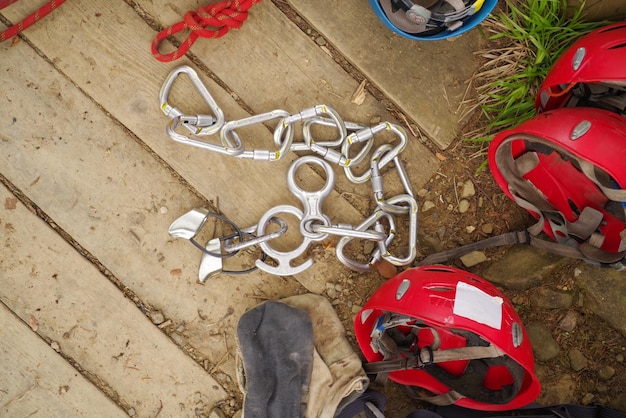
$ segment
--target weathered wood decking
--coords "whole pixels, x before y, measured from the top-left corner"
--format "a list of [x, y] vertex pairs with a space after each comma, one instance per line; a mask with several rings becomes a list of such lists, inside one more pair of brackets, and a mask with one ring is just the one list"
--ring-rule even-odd
[[[240, 225], [253, 225], [267, 209], [278, 204], [298, 202], [286, 189], [285, 174], [295, 155], [274, 163], [231, 159], [175, 143], [165, 135], [166, 118], [159, 109], [158, 93], [165, 76], [177, 65], [190, 64], [197, 70], [229, 120], [279, 108], [294, 112], [321, 102], [335, 107], [346, 120], [368, 123], [374, 118], [393, 120], [385, 105], [368, 94], [362, 106], [349, 102], [359, 83], [269, 0], [254, 6], [243, 28], [217, 40], [199, 40], [192, 49], [195, 65], [186, 58], [166, 65], [153, 59], [149, 46], [156, 33], [142, 18], [148, 15], [163, 27], [180, 20], [183, 12], [197, 8], [197, 1], [135, 1], [135, 9], [123, 1], [70, 1], [23, 34], [28, 41], [0, 43], [0, 173], [3, 184], [0, 188], [0, 318], [0, 357], [4, 366], [0, 381], [0, 416], [190, 416], [223, 400], [227, 394], [211, 374], [214, 364], [232, 371], [233, 332], [239, 316], [259, 300], [245, 296], [253, 292], [273, 299], [303, 291], [322, 292], [327, 276], [314, 268], [297, 278], [280, 278], [256, 271], [241, 281], [222, 275], [204, 286], [196, 284], [199, 254], [183, 240], [173, 240], [166, 231], [171, 222], [189, 209], [212, 204]], [[337, 12], [329, 13], [336, 2], [294, 0], [289, 4], [382, 93], [428, 138], [444, 148], [455, 139], [459, 104], [465, 92], [464, 82], [474, 69], [472, 50], [478, 34], [470, 33], [453, 41], [418, 44], [392, 34], [377, 20], [364, 1], [345, 1]], [[421, 187], [437, 169], [437, 158], [414, 136], [403, 156], [415, 189]], [[336, 189], [326, 208], [341, 222], [359, 222], [361, 208], [344, 198], [354, 187], [338, 175]], [[191, 114], [203, 105], [189, 85], [179, 84], [171, 99]], [[168, 338], [148, 317], [158, 311], [179, 328], [185, 343]], [[19, 2], [0, 12], [13, 23], [32, 11], [30, 2]], [[248, 132], [258, 148], [272, 143], [268, 129], [257, 127]], [[309, 169], [302, 181], [316, 183], [320, 175]]]

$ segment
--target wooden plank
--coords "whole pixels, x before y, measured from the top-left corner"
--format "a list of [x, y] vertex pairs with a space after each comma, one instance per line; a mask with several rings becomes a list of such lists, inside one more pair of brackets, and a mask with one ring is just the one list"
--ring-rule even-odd
[[96, 410], [100, 416], [113, 417], [128, 417], [126, 413], [79, 373], [51, 348], [24, 323], [17, 318], [6, 306], [0, 303], [0, 362], [3, 366], [2, 379], [0, 379], [0, 415], [8, 417], [19, 417], [36, 416], [40, 414], [53, 418], [83, 417], [92, 415]]
[[[30, 27], [28, 36], [58, 68], [101, 106], [128, 128], [210, 200], [220, 201], [220, 209], [243, 226], [253, 225], [267, 209], [278, 204], [299, 202], [286, 189], [286, 173], [290, 164], [297, 157], [293, 154], [281, 161], [270, 163], [230, 158], [176, 143], [166, 136], [165, 127], [168, 120], [159, 109], [158, 93], [166, 76], [175, 65], [166, 66], [154, 59], [150, 53], [149, 41], [155, 34], [136, 13], [122, 0], [112, 2], [96, 1], [82, 1], [69, 3], [47, 17], [47, 24]], [[206, 110], [196, 92], [182, 78], [172, 99], [174, 104], [191, 113]], [[237, 103], [230, 94], [208, 79], [203, 79], [229, 119], [234, 119], [249, 116]], [[254, 145], [261, 150], [273, 147], [271, 135], [264, 126], [242, 131], [251, 138], [259, 138]], [[356, 210], [339, 198], [328, 203], [334, 211], [355, 217], [359, 216]], [[16, 5], [8, 10], [11, 18], [26, 11], [27, 5]], [[319, 178], [314, 171], [304, 166], [305, 180]], [[242, 199], [256, 204], [242, 208]], [[272, 193], [265, 192], [268, 187], [272, 187]], [[75, 124], [85, 122], [74, 119]]]
[[401, 36], [386, 28], [365, 1], [359, 0], [342, 1], [340, 6], [333, 0], [308, 1], [304, 0], [287, 0], [290, 4], [336, 48], [340, 50], [352, 64], [358, 68], [382, 91], [393, 101], [441, 148], [445, 149], [457, 138], [459, 131], [460, 104], [464, 99], [467, 87], [465, 83], [478, 68], [472, 52], [478, 50], [479, 30], [472, 30], [460, 36], [438, 41], [415, 41]]
[[[283, 279], [259, 272], [243, 277], [220, 276], [203, 287], [197, 284], [199, 252], [185, 240], [173, 240], [166, 231], [172, 221], [193, 207], [205, 206], [207, 202], [193, 192], [175, 175], [104, 112], [53, 67], [48, 64], [23, 42], [3, 50], [0, 68], [4, 76], [4, 97], [0, 104], [0, 112], [15, 121], [0, 125], [0, 165], [3, 175], [41, 208], [76, 241], [90, 252], [119, 280], [153, 310], [160, 310], [175, 328], [183, 327], [186, 341], [197, 356], [217, 364], [234, 342], [229, 338], [225, 346], [224, 331], [233, 332], [238, 316], [259, 300], [247, 294], [281, 298], [302, 291], [300, 284], [319, 291], [328, 278], [311, 271], [296, 280]], [[264, 188], [254, 194], [271, 194]], [[244, 195], [236, 193], [237, 205]], [[264, 211], [268, 208], [250, 208]], [[138, 100], [149, 100], [138, 96]]]
[[[84, 1], [65, 5], [62, 13], [56, 13], [45, 27], [33, 27], [27, 36], [65, 73], [95, 100], [134, 132], [209, 200], [219, 201], [221, 210], [241, 225], [250, 225], [256, 222], [267, 209], [277, 204], [298, 204], [297, 199], [286, 190], [285, 175], [288, 165], [294, 159], [269, 164], [231, 159], [176, 144], [163, 135], [165, 117], [150, 108], [165, 75], [172, 67], [165, 68], [152, 57], [146, 45], [137, 44], [136, 40], [149, 38], [155, 35], [125, 3]], [[354, 185], [345, 186], [345, 178], [344, 185], [336, 188], [346, 195], [365, 195], [365, 199], [354, 199], [355, 204], [360, 205], [358, 211], [335, 193], [326, 206], [333, 222], [358, 223], [371, 208], [370, 188], [367, 184], [357, 191]], [[414, 173], [425, 183], [439, 163], [413, 139], [403, 157], [410, 177], [416, 186], [420, 184]], [[210, 90], [223, 107], [226, 114], [245, 114], [228, 93], [207, 80]], [[305, 74], [304, 92], [319, 92], [321, 83], [316, 66]], [[280, 36], [287, 48], [292, 38], [311, 47], [309, 40], [290, 23], [285, 26], [293, 33], [293, 37]], [[327, 56], [315, 48], [324, 58], [318, 57], [310, 62], [323, 62], [335, 71], [331, 79], [346, 77]], [[194, 108], [194, 103], [200, 108], [200, 101], [189, 88], [177, 98], [195, 98], [191, 103], [181, 102]], [[301, 176], [307, 182], [320, 177], [310, 170]], [[282, 101], [291, 96], [304, 100], [301, 95], [283, 91]], [[254, 85], [266, 85], [277, 80], [275, 74], [271, 79]], [[271, 15], [283, 16], [272, 5]], [[275, 33], [275, 27], [264, 27], [265, 32]], [[282, 68], [299, 67], [289, 61]], [[380, 104], [373, 101], [372, 107], [384, 110]], [[268, 138], [268, 131], [259, 128], [263, 137]], [[325, 97], [336, 97], [327, 92]], [[81, 31], [72, 31], [77, 25]], [[268, 65], [274, 62], [270, 57]], [[315, 75], [315, 83], [310, 82]], [[275, 56], [268, 52], [267, 57]], [[265, 68], [259, 64], [254, 67]]]
[[[152, 310], [162, 311], [182, 336], [186, 349], [216, 365], [232, 347], [237, 317], [261, 298], [279, 298], [303, 291], [299, 283], [319, 289], [329, 277], [309, 270], [295, 281], [258, 273], [241, 278], [220, 276], [203, 287], [196, 284], [199, 253], [185, 241], [170, 239], [166, 229], [175, 218], [193, 207], [219, 201], [220, 209], [241, 225], [253, 225], [267, 209], [277, 204], [299, 204], [286, 188], [285, 173], [294, 156], [277, 163], [263, 163], [226, 158], [177, 144], [165, 137], [165, 119], [158, 108], [157, 94], [166, 74], [179, 63], [166, 65], [155, 61], [148, 49], [154, 33], [125, 2], [82, 1], [68, 2], [25, 34], [38, 50], [37, 54], [22, 42], [12, 47], [7, 43], [0, 46], [5, 101], [0, 102], [0, 112], [14, 118], [14, 123], [0, 126], [0, 163], [2, 174], [49, 215], [60, 226]], [[301, 81], [303, 90], [288, 91], [280, 85], [281, 95], [274, 96], [271, 103], [255, 103], [260, 112], [283, 105], [288, 96], [308, 106], [336, 96], [334, 81], [346, 76], [322, 51], [323, 57], [315, 56]], [[215, 98], [230, 119], [248, 115], [228, 92], [203, 76]], [[334, 222], [352, 222], [363, 215], [336, 192], [328, 199]], [[173, 97], [191, 112], [202, 110], [202, 102], [187, 85]], [[422, 147], [410, 155], [409, 166], [435, 170], [437, 163], [429, 152]], [[282, 43], [289, 43], [291, 33], [297, 45], [313, 46], [310, 41], [289, 22]], [[260, 127], [250, 132], [256, 146], [267, 146], [269, 130]], [[382, 112], [350, 119], [359, 120], [385, 116], [383, 107], [369, 96], [365, 102]], [[349, 89], [344, 86], [346, 108], [359, 114], [366, 108], [347, 105], [355, 80]], [[287, 57], [280, 68], [299, 68], [306, 63]], [[276, 82], [276, 72], [268, 79], [255, 80], [250, 89]], [[312, 184], [321, 177], [311, 169], [301, 176]], [[11, 20], [26, 7], [17, 2], [9, 11]], [[273, 54], [261, 54], [267, 62], [255, 62], [255, 67], [273, 64]], [[235, 89], [237, 96], [249, 91], [243, 83]], [[320, 62], [335, 73], [318, 72]], [[283, 16], [270, 4], [270, 16]], [[190, 184], [200, 195], [187, 188]], [[410, 147], [419, 146], [414, 139]]]
[[[154, 111], [153, 102], [168, 71], [186, 61], [169, 64], [158, 63], [150, 54], [149, 43], [155, 34], [128, 7], [116, 2], [82, 1], [76, 4], [64, 5], [63, 12], [54, 17], [56, 24], [29, 32], [28, 37], [76, 83], [144, 141], [206, 196], [211, 198], [233, 187], [234, 176], [238, 181], [238, 191], [246, 195], [263, 188], [260, 179], [280, 182], [292, 157], [282, 163], [272, 163], [269, 170], [264, 163], [229, 159], [170, 143], [163, 133], [165, 118]], [[393, 120], [384, 106], [369, 95], [361, 106], [350, 103], [350, 97], [359, 85], [294, 25], [269, 1], [254, 7], [255, 19], [246, 20], [245, 30], [234, 31], [222, 39], [195, 43], [194, 50], [200, 60], [257, 114], [280, 108], [292, 112], [321, 103], [335, 107], [346, 120], [368, 123], [372, 120]], [[405, 154], [409, 174], [416, 187], [425, 184], [437, 168], [438, 160], [413, 137]], [[167, 22], [179, 21], [185, 10], [197, 7], [196, 2], [187, 0], [174, 3], [156, 1], [139, 3], [156, 19]], [[208, 83], [209, 90], [224, 110], [228, 120], [244, 116], [228, 92], [223, 91], [213, 83]], [[254, 131], [246, 140], [251, 148], [266, 149], [272, 142], [267, 132]], [[338, 190], [354, 193], [354, 186], [339, 175], [337, 181]], [[222, 198], [223, 209], [228, 213], [238, 213], [238, 206]], [[200, 103], [197, 98], [195, 102], [180, 104], [186, 109]], [[257, 200], [261, 203], [269, 199], [262, 193]], [[70, 29], [79, 23], [80, 35]], [[188, 91], [182, 96], [185, 101], [193, 95]], [[247, 224], [252, 220], [242, 213]], [[115, 28], [104, 31], [100, 28]]]
[[79, 364], [82, 369], [102, 382], [108, 392], [119, 397], [118, 401], [128, 409], [132, 408], [141, 416], [154, 416], [160, 409], [162, 416], [194, 416], [194, 409], [201, 403], [210, 408], [226, 396], [218, 383], [190, 358], [183, 353], [105, 277], [56, 233], [20, 203], [5, 187], [0, 187], [0, 199], [5, 209], [0, 216], [0, 238], [3, 249], [3, 257], [0, 263], [0, 275], [3, 279], [0, 295], [3, 303], [25, 322], [36, 321], [38, 333], [43, 337], [55, 342], [61, 351]]
[[587, 2], [580, 0], [567, 0], [568, 9], [567, 10], [568, 16], [573, 15], [575, 11], [583, 7], [583, 17], [589, 21], [594, 21], [609, 20], [612, 22], [616, 22], [625, 18], [626, 18], [626, 4], [621, 0], [608, 0]]

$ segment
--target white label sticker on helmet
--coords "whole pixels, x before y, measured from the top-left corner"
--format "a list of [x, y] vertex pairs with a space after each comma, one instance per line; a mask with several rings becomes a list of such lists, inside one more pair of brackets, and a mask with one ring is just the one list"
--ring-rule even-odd
[[492, 296], [473, 286], [464, 282], [458, 282], [456, 290], [456, 295], [453, 309], [453, 313], [457, 315], [491, 327], [500, 330], [502, 322], [502, 310], [503, 298], [496, 296]]

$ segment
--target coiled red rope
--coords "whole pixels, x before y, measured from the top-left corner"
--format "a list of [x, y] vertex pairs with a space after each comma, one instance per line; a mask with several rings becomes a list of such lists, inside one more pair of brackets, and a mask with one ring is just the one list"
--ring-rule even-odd
[[[66, 0], [51, 0], [43, 6], [33, 13], [18, 23], [0, 32], [0, 43], [15, 36], [50, 13], [53, 10], [60, 6]], [[19, 0], [0, 0], [0, 10], [18, 1]]]
[[[195, 11], [189, 11], [184, 16], [184, 20], [173, 25], [158, 33], [152, 44], [152, 53], [160, 62], [167, 62], [176, 60], [187, 53], [193, 44], [199, 37], [208, 38], [218, 38], [224, 35], [231, 29], [239, 29], [248, 16], [248, 9], [262, 0], [226, 0], [205, 6], [201, 6]], [[166, 54], [161, 54], [158, 49], [161, 42], [168, 37], [186, 30], [192, 31], [189, 35], [176, 51]]]

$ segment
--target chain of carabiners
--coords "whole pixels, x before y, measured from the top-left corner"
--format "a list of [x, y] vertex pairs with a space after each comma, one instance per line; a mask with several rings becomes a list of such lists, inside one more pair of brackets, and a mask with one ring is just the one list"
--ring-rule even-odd
[[[323, 241], [330, 235], [340, 236], [335, 251], [340, 262], [352, 270], [363, 272], [371, 270], [373, 265], [383, 259], [396, 266], [406, 266], [415, 259], [417, 252], [417, 205], [410, 182], [399, 155], [406, 147], [408, 140], [404, 128], [389, 122], [383, 122], [371, 127], [356, 123], [344, 121], [332, 107], [320, 104], [293, 114], [281, 109], [226, 122], [222, 111], [192, 67], [182, 66], [173, 70], [166, 79], [160, 93], [161, 110], [171, 119], [166, 128], [168, 134], [174, 141], [232, 157], [266, 161], [278, 161], [291, 151], [314, 153], [295, 160], [287, 174], [288, 189], [302, 202], [303, 210], [289, 205], [280, 205], [267, 211], [255, 226], [243, 229], [233, 226], [237, 232], [230, 236], [210, 240], [204, 248], [193, 240], [210, 214], [206, 209], [194, 209], [175, 221], [170, 228], [170, 235], [189, 239], [204, 252], [200, 270], [200, 282], [222, 271], [221, 259], [235, 254], [239, 250], [258, 244], [265, 255], [256, 261], [256, 267], [271, 274], [290, 275], [302, 272], [313, 264], [313, 259], [307, 259], [294, 267], [295, 260], [303, 255], [311, 243]], [[371, 183], [376, 210], [359, 225], [332, 224], [329, 217], [323, 213], [322, 204], [334, 188], [334, 172], [329, 162], [342, 167], [347, 179], [356, 184]], [[211, 114], [187, 115], [168, 103], [168, 97], [173, 83], [180, 74], [186, 74], [211, 110]], [[241, 128], [276, 121], [271, 149], [247, 149], [237, 131]], [[286, 232], [286, 223], [279, 218], [279, 213], [288, 213], [298, 218], [303, 242], [297, 249], [287, 252], [276, 251], [269, 243]], [[326, 183], [320, 191], [306, 192], [296, 184], [295, 172], [302, 164], [316, 164], [326, 172]], [[346, 247], [353, 239], [372, 240], [376, 245], [367, 263], [360, 263], [344, 254]], [[407, 217], [409, 226], [407, 254], [401, 256], [392, 254], [390, 248], [397, 234], [395, 219], [398, 215]], [[382, 169], [390, 163], [394, 165], [405, 193], [388, 198], [384, 197]], [[320, 141], [315, 139], [311, 129], [316, 125], [334, 128], [337, 133], [336, 139]], [[397, 140], [380, 146], [372, 152], [375, 137], [381, 132], [391, 132]], [[354, 172], [356, 165], [369, 162], [369, 168], [359, 175]], [[271, 223], [279, 224], [280, 230], [266, 234], [266, 227]], [[296, 124], [301, 124], [302, 140], [295, 140]], [[178, 133], [182, 125], [192, 136]], [[266, 255], [274, 260], [273, 266], [265, 262]], [[360, 144], [359, 152], [351, 152], [351, 147]], [[219, 139], [209, 141], [210, 135]]]

